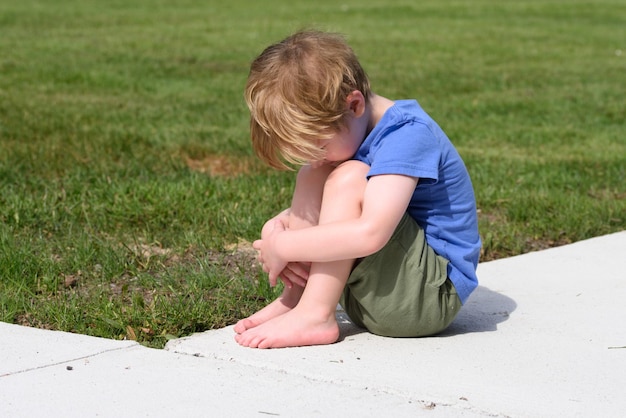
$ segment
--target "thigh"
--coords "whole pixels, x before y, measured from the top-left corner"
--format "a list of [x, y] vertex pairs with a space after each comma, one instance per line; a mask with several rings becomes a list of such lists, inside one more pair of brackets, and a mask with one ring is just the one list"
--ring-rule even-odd
[[352, 271], [342, 297], [341, 304], [354, 322], [375, 334], [396, 337], [418, 337], [436, 334], [446, 328], [453, 320], [462, 305], [454, 287], [447, 276], [448, 260], [437, 255], [426, 243], [424, 232], [409, 215], [405, 214], [392, 237], [385, 247], [378, 252], [363, 259]]

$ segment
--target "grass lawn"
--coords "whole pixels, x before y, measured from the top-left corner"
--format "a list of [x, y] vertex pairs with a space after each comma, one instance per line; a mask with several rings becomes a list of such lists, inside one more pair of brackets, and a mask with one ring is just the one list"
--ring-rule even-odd
[[249, 143], [248, 116], [242, 96], [249, 63], [264, 47], [298, 29], [311, 27], [345, 33], [369, 74], [376, 92], [390, 98], [416, 98], [443, 127], [465, 160], [473, 179], [478, 201], [484, 261], [563, 244], [626, 229], [626, 106], [624, 101], [626, 65], [626, 5], [620, 1], [377, 0], [315, 1], [230, 1], [94, 0], [0, 1], [0, 321], [112, 338], [129, 338], [160, 348], [168, 339], [230, 324], [260, 308], [279, 291], [270, 289], [249, 248], [265, 220], [289, 204], [294, 173], [272, 172], [255, 160]]

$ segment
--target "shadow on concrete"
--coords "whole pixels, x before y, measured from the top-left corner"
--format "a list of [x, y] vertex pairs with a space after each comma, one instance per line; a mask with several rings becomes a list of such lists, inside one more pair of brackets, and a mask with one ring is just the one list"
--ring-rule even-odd
[[450, 336], [468, 333], [496, 331], [499, 323], [505, 322], [517, 307], [516, 301], [506, 296], [482, 286], [479, 286], [472, 294], [459, 313], [451, 325], [444, 331], [437, 336], [441, 337]]
[[338, 310], [336, 316], [336, 317], [340, 331], [340, 335], [337, 342], [341, 342], [348, 337], [359, 334], [369, 332], [365, 329], [357, 326], [353, 324], [346, 313], [342, 310]]

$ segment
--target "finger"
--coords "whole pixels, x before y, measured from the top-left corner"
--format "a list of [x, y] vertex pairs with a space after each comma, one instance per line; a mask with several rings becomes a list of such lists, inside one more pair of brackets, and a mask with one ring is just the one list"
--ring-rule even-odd
[[285, 226], [283, 222], [279, 219], [276, 219], [273, 226], [273, 229], [277, 231], [285, 231]]
[[291, 270], [290, 267], [286, 267], [281, 274], [281, 276], [286, 278], [292, 282], [292, 283], [301, 287], [304, 287], [306, 284], [306, 279], [300, 276]]
[[[269, 270], [265, 272], [268, 273], [268, 279], [271, 287], [275, 287], [277, 283], [278, 275], [274, 274], [268, 269]], [[265, 271], [265, 268], [264, 269]]]
[[305, 266], [301, 263], [291, 263], [287, 266], [293, 273], [294, 274], [298, 276], [304, 280], [308, 279], [309, 273], [309, 267], [305, 268]]
[[263, 240], [255, 240], [252, 245], [254, 249], [259, 250], [261, 249], [262, 241]]
[[294, 283], [290, 280], [288, 279], [283, 275], [279, 276], [279, 277], [285, 286], [290, 289], [292, 288]]

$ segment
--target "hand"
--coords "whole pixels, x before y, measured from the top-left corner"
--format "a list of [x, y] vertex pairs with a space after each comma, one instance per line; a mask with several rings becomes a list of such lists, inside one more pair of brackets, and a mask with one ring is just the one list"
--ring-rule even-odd
[[270, 285], [273, 287], [276, 285], [278, 277], [289, 287], [293, 287], [293, 283], [288, 277], [294, 278], [298, 282], [297, 278], [299, 275], [300, 270], [296, 268], [296, 272], [289, 270], [285, 275], [280, 276], [286, 269], [288, 265], [287, 261], [280, 258], [274, 248], [274, 242], [278, 234], [285, 231], [285, 225], [279, 219], [275, 219], [270, 229], [269, 225], [264, 226], [264, 230], [262, 236], [263, 240], [258, 240], [253, 243], [253, 247], [259, 252], [258, 260], [262, 265], [264, 271], [268, 273]]
[[279, 277], [288, 288], [290, 288], [294, 285], [305, 287], [308, 279], [311, 263], [307, 262], [289, 262], [285, 268], [280, 274]]

